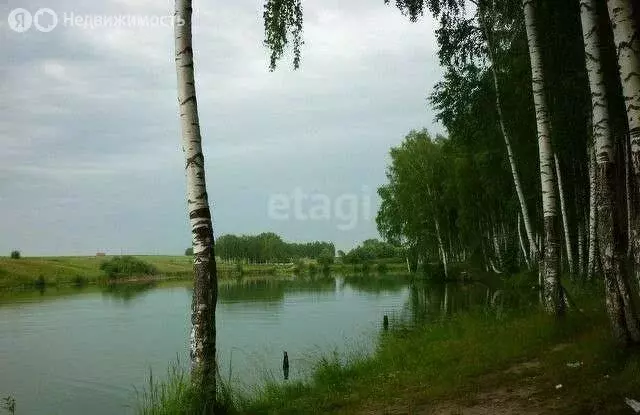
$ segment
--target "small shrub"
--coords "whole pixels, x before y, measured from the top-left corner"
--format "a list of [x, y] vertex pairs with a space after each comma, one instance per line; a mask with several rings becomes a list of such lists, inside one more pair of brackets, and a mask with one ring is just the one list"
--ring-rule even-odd
[[293, 270], [294, 275], [298, 276], [302, 274], [305, 268], [305, 265], [303, 261], [301, 260], [297, 260], [295, 263]]
[[386, 274], [388, 271], [388, 266], [386, 263], [382, 262], [377, 265], [377, 272], [380, 274]]
[[242, 263], [239, 262], [235, 264], [234, 269], [236, 275], [242, 277], [245, 273]]
[[157, 274], [157, 269], [152, 265], [135, 257], [129, 256], [116, 256], [104, 262], [100, 265], [100, 269], [111, 279], [115, 279], [127, 277], [146, 275], [153, 275]]
[[73, 285], [77, 287], [82, 287], [88, 284], [88, 280], [86, 277], [78, 275], [79, 276], [75, 276], [72, 281]]
[[185, 256], [193, 256], [194, 254], [193, 248], [191, 247], [190, 247], [185, 250]]
[[21, 254], [20, 251], [16, 250], [13, 250], [10, 255], [10, 258], [13, 259], [19, 259], [21, 258]]
[[317, 274], [318, 269], [317, 265], [313, 263], [309, 263], [308, 265], [308, 269], [309, 275], [313, 276]]
[[46, 281], [44, 276], [42, 275], [40, 275], [34, 282], [34, 286], [39, 289], [44, 289], [46, 285]]
[[370, 272], [371, 268], [371, 264], [367, 261], [366, 261], [362, 263], [362, 272], [363, 274], [367, 274]]

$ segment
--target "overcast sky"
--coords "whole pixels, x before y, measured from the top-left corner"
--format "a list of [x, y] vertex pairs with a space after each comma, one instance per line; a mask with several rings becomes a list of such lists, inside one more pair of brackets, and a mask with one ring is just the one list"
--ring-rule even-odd
[[[408, 130], [423, 128], [440, 132], [426, 98], [442, 74], [436, 56], [433, 19], [412, 24], [381, 0], [305, 0], [305, 40], [301, 69], [293, 72], [290, 60], [283, 61], [276, 72], [268, 72], [268, 52], [263, 45], [262, 0], [194, 1], [194, 43], [199, 107], [215, 233], [253, 234], [272, 230], [290, 241], [329, 240], [342, 250], [376, 236], [377, 187], [384, 183], [389, 147], [399, 144]], [[64, 20], [71, 16], [103, 15], [172, 16], [174, 4], [166, 0], [106, 0], [99, 2], [73, 0], [0, 0], [0, 96], [0, 256], [18, 248], [25, 255], [92, 254], [96, 252], [166, 254], [182, 253], [191, 241], [185, 206], [185, 182], [178, 121], [172, 27], [167, 25], [123, 27], [81, 27]], [[33, 13], [47, 6], [59, 15], [58, 25], [50, 32], [41, 32], [34, 26], [21, 34], [11, 29], [9, 13], [18, 6]], [[52, 22], [42, 17], [39, 22], [45, 29]]]

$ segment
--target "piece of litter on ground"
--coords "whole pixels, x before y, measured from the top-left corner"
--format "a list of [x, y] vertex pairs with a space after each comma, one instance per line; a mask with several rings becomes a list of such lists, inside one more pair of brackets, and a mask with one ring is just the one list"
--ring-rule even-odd
[[605, 379], [609, 379], [611, 377], [607, 374], [605, 374], [604, 377]]
[[558, 384], [554, 387], [557, 389], [561, 389], [563, 386], [562, 384]]
[[640, 413], [640, 402], [636, 400], [628, 398], [625, 398], [625, 403], [630, 407], [637, 413]]
[[581, 366], [582, 366], [583, 362], [579, 361], [577, 362], [571, 362], [566, 364], [567, 367], [573, 368], [577, 368]]

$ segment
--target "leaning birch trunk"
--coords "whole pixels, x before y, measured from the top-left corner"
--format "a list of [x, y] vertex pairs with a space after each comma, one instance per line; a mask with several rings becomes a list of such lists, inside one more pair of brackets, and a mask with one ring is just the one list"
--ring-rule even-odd
[[448, 268], [446, 250], [445, 252], [443, 241], [442, 241], [440, 229], [438, 220], [434, 217], [434, 221], [436, 232], [438, 243], [439, 250], [440, 254], [443, 264], [445, 279], [448, 279]]
[[523, 255], [524, 261], [526, 264], [528, 269], [531, 269], [531, 265], [522, 234], [521, 227], [521, 216], [522, 215], [518, 214], [517, 222], [518, 221], [517, 227], [518, 237], [520, 245], [521, 250]]
[[536, 118], [540, 164], [540, 169], [544, 225], [544, 253], [542, 263], [542, 274], [544, 285], [544, 298], [546, 311], [560, 317], [565, 311], [565, 304], [559, 277], [559, 257], [557, 204], [556, 183], [553, 162], [553, 153], [551, 143], [549, 114], [545, 94], [545, 87], [540, 47], [538, 43], [535, 10], [535, 0], [523, 0], [523, 6], [528, 43], [532, 76], [532, 88]]
[[631, 0], [606, 0], [613, 33], [614, 41], [617, 49], [618, 65], [627, 115], [629, 129], [630, 155], [632, 167], [632, 186], [636, 199], [633, 205], [631, 233], [629, 237], [636, 278], [640, 285], [640, 137], [640, 34], [633, 15]]
[[558, 156], [554, 154], [555, 167], [557, 176], [558, 188], [558, 195], [559, 193], [561, 211], [564, 234], [568, 267], [569, 267], [569, 272], [573, 277], [575, 272], [573, 251], [572, 247], [566, 206], [565, 195], [562, 180], [562, 178]]
[[187, 186], [187, 204], [192, 234], [194, 281], [191, 316], [190, 355], [193, 381], [201, 393], [206, 413], [213, 413], [216, 395], [216, 337], [215, 316], [217, 296], [217, 274], [213, 246], [214, 242], [211, 216], [206, 188], [204, 158], [201, 141], [195, 84], [192, 42], [192, 0], [175, 0], [175, 45], [179, 107]]
[[589, 150], [589, 182], [590, 186], [589, 191], [589, 219], [588, 252], [587, 275], [587, 279], [593, 279], [596, 271], [596, 230], [597, 226], [596, 191], [596, 179], [595, 156], [595, 150], [592, 146]]
[[526, 202], [515, 157], [511, 144], [511, 139], [506, 129], [502, 107], [500, 90], [498, 81], [496, 64], [489, 29], [483, 18], [480, 22], [484, 30], [491, 67], [496, 97], [495, 102], [500, 128], [505, 144], [512, 174], [513, 181], [518, 199], [527, 237], [529, 242], [529, 253], [530, 257], [527, 258], [527, 265], [529, 261], [536, 262], [539, 256], [539, 249], [536, 243]]
[[595, 0], [580, 0], [582, 27], [585, 51], [586, 65], [591, 93], [593, 134], [596, 157], [597, 208], [598, 216], [598, 244], [604, 277], [606, 307], [616, 339], [623, 344], [640, 341], [640, 326], [632, 301], [629, 283], [624, 268], [621, 235], [621, 227], [614, 208], [616, 186], [615, 179], [616, 171], [614, 163], [613, 142], [609, 121], [605, 83], [600, 54], [600, 42], [598, 34], [596, 6]]

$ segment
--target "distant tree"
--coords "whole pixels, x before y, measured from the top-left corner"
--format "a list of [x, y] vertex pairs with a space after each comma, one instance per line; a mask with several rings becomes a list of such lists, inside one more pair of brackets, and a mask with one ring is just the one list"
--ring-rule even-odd
[[324, 267], [327, 267], [334, 263], [335, 259], [334, 253], [329, 249], [325, 248], [321, 253], [319, 256], [317, 260], [320, 265]]
[[10, 255], [11, 259], [19, 259], [21, 258], [21, 254], [20, 251], [16, 250], [13, 250]]
[[193, 256], [194, 252], [192, 247], [190, 247], [185, 250], [185, 256]]

